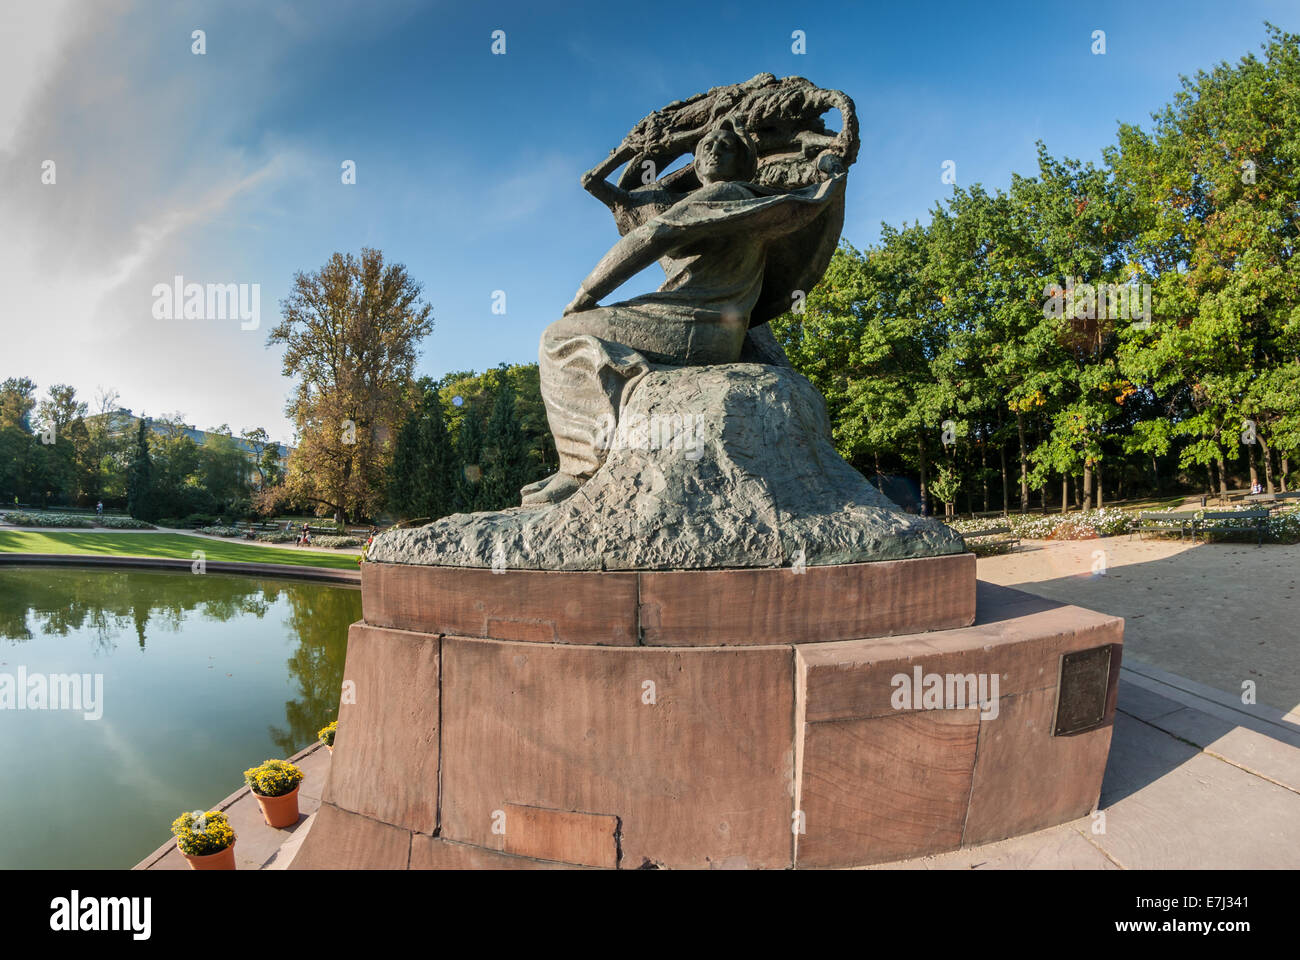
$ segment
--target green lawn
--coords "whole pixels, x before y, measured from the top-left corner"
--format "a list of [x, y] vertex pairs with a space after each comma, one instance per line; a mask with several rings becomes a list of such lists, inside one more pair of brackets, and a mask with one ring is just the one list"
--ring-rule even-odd
[[331, 554], [250, 544], [236, 541], [227, 542], [177, 534], [163, 534], [75, 531], [35, 532], [0, 530], [0, 553], [80, 554], [110, 556], [160, 557], [190, 560], [195, 549], [203, 551], [207, 560], [283, 564], [357, 570], [356, 554]]

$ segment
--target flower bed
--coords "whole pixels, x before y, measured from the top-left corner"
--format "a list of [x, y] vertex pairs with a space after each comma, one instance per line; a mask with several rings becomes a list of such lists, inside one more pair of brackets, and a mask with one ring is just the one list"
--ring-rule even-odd
[[346, 536], [323, 535], [317, 536], [313, 534], [312, 539], [312, 545], [316, 546], [334, 548], [345, 548], [358, 547], [363, 545], [365, 541], [356, 537]]
[[154, 525], [130, 517], [118, 516], [103, 516], [98, 522], [100, 526], [111, 529], [155, 529]]
[[[362, 546], [365, 542], [357, 537], [328, 535], [312, 533], [311, 545], [330, 548], [346, 548]], [[256, 539], [263, 542], [279, 544], [288, 543], [297, 543], [301, 535], [300, 531], [287, 533], [280, 531], [276, 532], [259, 534]]]
[[1014, 536], [1026, 539], [1076, 540], [1118, 535], [1131, 532], [1136, 527], [1137, 517], [1118, 508], [1105, 508], [1086, 512], [1060, 515], [1013, 515], [1003, 518], [952, 519], [944, 522], [960, 533], [964, 533], [1001, 526], [1009, 526]]
[[198, 532], [209, 535], [221, 537], [241, 537], [245, 535], [247, 528], [231, 526], [219, 526], [215, 525], [198, 528]]
[[40, 514], [15, 511], [7, 511], [2, 514], [6, 521], [17, 526], [63, 528], [89, 528], [94, 526], [94, 518], [89, 516], [69, 514]]
[[[1264, 543], [1287, 544], [1300, 543], [1300, 508], [1293, 507], [1281, 512], [1271, 514], [1265, 522], [1262, 539]], [[1209, 541], [1221, 541], [1257, 538], [1258, 534], [1253, 520], [1238, 521], [1228, 519], [1215, 521], [1219, 529], [1201, 529], [1198, 535]], [[1258, 508], [1255, 504], [1235, 506], [1214, 512], [1238, 512]], [[1205, 511], [1197, 510], [1196, 514], [1199, 519]]]
[[[1003, 518], [950, 519], [944, 522], [961, 534], [1001, 526], [1009, 526], [1014, 536], [1026, 539], [1061, 540], [1079, 540], [1127, 534], [1135, 530], [1139, 522], [1137, 513], [1129, 513], [1119, 508], [1106, 508], [1087, 512], [1059, 515], [1013, 515]], [[1300, 542], [1300, 507], [1293, 507], [1283, 512], [1271, 514], [1266, 523], [1263, 538], [1265, 542], [1287, 544]], [[1228, 521], [1219, 521], [1221, 529], [1201, 529], [1198, 534], [1211, 541], [1234, 540], [1246, 535], [1255, 536], [1254, 521]], [[1002, 551], [997, 544], [973, 541], [967, 544], [972, 551], [981, 557]], [[1253, 505], [1238, 505], [1226, 509], [1236, 512], [1258, 508]], [[1193, 511], [1170, 509], [1161, 511], [1143, 511], [1147, 513], [1188, 513]], [[1197, 510], [1193, 512], [1198, 519], [1203, 517], [1205, 510]]]

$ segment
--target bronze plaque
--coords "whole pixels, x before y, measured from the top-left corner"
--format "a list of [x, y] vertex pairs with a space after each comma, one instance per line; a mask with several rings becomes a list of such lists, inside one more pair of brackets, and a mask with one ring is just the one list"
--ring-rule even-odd
[[1105, 715], [1110, 673], [1111, 644], [1094, 648], [1063, 654], [1061, 658], [1056, 712], [1053, 736], [1064, 736], [1085, 732], [1101, 725]]

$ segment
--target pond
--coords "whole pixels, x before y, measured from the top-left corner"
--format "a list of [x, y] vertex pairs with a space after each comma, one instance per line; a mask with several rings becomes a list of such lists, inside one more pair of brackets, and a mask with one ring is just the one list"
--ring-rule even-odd
[[242, 785], [242, 771], [265, 759], [287, 757], [312, 743], [319, 729], [337, 716], [349, 624], [361, 618], [361, 592], [354, 587], [254, 577], [162, 571], [85, 569], [62, 567], [0, 567], [0, 868], [130, 868], [169, 837], [170, 822], [182, 812], [214, 804]]

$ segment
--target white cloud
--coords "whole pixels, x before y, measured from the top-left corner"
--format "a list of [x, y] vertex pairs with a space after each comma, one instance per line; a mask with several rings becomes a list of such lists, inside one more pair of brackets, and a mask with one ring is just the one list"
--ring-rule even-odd
[[78, 30], [79, 18], [73, 17], [73, 0], [6, 0], [0, 7], [0, 153], [11, 153], [22, 122], [29, 108], [56, 69], [62, 51]]

